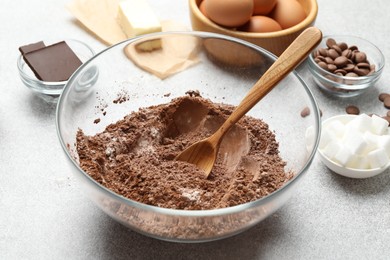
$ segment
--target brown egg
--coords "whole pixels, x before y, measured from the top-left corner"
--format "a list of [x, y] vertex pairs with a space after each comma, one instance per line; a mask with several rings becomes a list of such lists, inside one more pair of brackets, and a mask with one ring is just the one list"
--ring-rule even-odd
[[278, 0], [254, 0], [254, 9], [253, 14], [256, 15], [266, 15], [270, 13], [275, 6], [277, 1]]
[[250, 17], [252, 16], [254, 3], [253, 0], [207, 0], [204, 7], [207, 14], [210, 19], [216, 23], [223, 26], [228, 27], [237, 27], [242, 25], [249, 21]]
[[283, 30], [284, 29], [289, 28], [299, 23], [305, 19], [306, 18], [306, 14], [301, 5], [298, 1], [294, 0], [277, 0], [276, 6], [270, 14], [270, 17], [277, 21], [281, 26]]
[[208, 0], [204, 0], [200, 3], [199, 8], [200, 12], [201, 11], [204, 16], [208, 18], [208, 16], [205, 9], [205, 2]]
[[256, 32], [260, 33], [269, 32], [279, 31], [282, 30], [281, 26], [274, 20], [273, 19], [266, 16], [252, 16], [249, 21], [243, 26], [238, 29], [240, 30], [250, 32]]

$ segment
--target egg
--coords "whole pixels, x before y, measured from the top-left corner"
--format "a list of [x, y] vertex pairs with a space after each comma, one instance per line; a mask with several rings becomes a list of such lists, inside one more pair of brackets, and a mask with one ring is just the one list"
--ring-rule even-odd
[[273, 19], [266, 16], [252, 16], [249, 21], [243, 26], [238, 29], [240, 30], [250, 32], [256, 32], [261, 33], [278, 31], [282, 30], [281, 26], [274, 20]]
[[253, 0], [206, 0], [204, 4], [205, 11], [210, 19], [214, 22], [222, 26], [229, 27], [238, 27], [246, 23], [250, 18], [252, 16], [254, 3]]
[[206, 0], [204, 0], [200, 3], [199, 8], [200, 12], [201, 11], [204, 16], [208, 18], [208, 16], [205, 9], [205, 4]]
[[273, 10], [270, 14], [270, 17], [277, 21], [281, 26], [283, 30], [284, 29], [289, 28], [299, 23], [305, 19], [306, 18], [306, 14], [303, 8], [299, 2], [295, 0], [277, 0], [276, 6], [275, 6]]
[[254, 2], [254, 7], [253, 14], [256, 15], [266, 15], [270, 13], [275, 6], [277, 1], [278, 0], [253, 0]]

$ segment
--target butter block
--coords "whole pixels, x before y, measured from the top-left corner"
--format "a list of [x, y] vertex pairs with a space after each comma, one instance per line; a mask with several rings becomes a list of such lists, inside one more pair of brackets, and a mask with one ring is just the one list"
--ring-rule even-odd
[[[119, 2], [118, 13], [117, 18], [119, 24], [124, 32], [128, 38], [130, 38], [141, 35], [146, 34], [157, 32], [161, 32], [162, 28], [161, 24], [159, 20], [150, 6], [145, 0], [124, 0]], [[152, 40], [144, 43], [137, 47], [142, 50], [149, 51], [155, 49], [161, 48], [161, 40]]]

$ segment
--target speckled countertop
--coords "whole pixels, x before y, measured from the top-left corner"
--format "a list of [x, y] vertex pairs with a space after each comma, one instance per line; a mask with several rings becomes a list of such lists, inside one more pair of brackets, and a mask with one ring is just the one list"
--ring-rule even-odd
[[[0, 163], [0, 259], [7, 259], [389, 259], [390, 252], [390, 171], [369, 179], [349, 179], [330, 172], [316, 157], [299, 190], [284, 207], [253, 228], [237, 236], [214, 242], [199, 244], [181, 244], [165, 242], [146, 237], [123, 227], [102, 212], [84, 196], [68, 167], [57, 137], [55, 126], [55, 105], [44, 103], [20, 82], [16, 64], [19, 46], [44, 39], [73, 38], [84, 41], [98, 52], [106, 47], [84, 30], [64, 7], [68, 0], [20, 0], [16, 1], [3, 1], [0, 5]], [[342, 100], [326, 96], [317, 88], [309, 74], [305, 64], [301, 65], [298, 70], [312, 90], [326, 118], [343, 112], [346, 106], [351, 104], [359, 106], [362, 112], [383, 114], [387, 111], [377, 100], [379, 92], [390, 92], [390, 31], [389, 20], [390, 6], [386, 0], [371, 1], [359, 0], [318, 0], [319, 12], [316, 24], [325, 34], [350, 34], [370, 39], [382, 50], [387, 61], [383, 76], [376, 86], [360, 97]], [[187, 0], [161, 0], [150, 1], [160, 18], [179, 21], [190, 26]]]

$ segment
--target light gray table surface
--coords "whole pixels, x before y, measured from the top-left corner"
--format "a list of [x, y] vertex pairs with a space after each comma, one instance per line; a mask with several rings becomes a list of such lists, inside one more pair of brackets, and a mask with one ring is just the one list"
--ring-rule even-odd
[[[22, 84], [16, 66], [19, 46], [45, 39], [72, 38], [84, 41], [98, 53], [106, 47], [84, 30], [64, 7], [69, 0], [0, 0], [0, 237], [0, 259], [390, 259], [390, 171], [369, 179], [358, 180], [342, 177], [331, 172], [316, 157], [300, 188], [284, 207], [253, 228], [239, 235], [219, 241], [199, 244], [182, 244], [159, 241], [136, 233], [117, 223], [101, 211], [84, 196], [69, 168], [57, 137], [55, 125], [55, 106], [43, 102]], [[390, 92], [390, 6], [387, 0], [366, 1], [362, 0], [319, 0], [319, 11], [316, 24], [325, 34], [350, 34], [369, 39], [381, 49], [387, 60], [383, 76], [374, 88], [357, 98], [342, 100], [324, 95], [315, 85], [304, 63], [297, 69], [312, 90], [324, 114], [323, 118], [344, 113], [345, 106], [351, 104], [358, 105], [362, 112], [385, 114], [386, 110], [377, 99], [379, 92]], [[190, 26], [187, 0], [149, 0], [159, 18], [174, 20]]]

